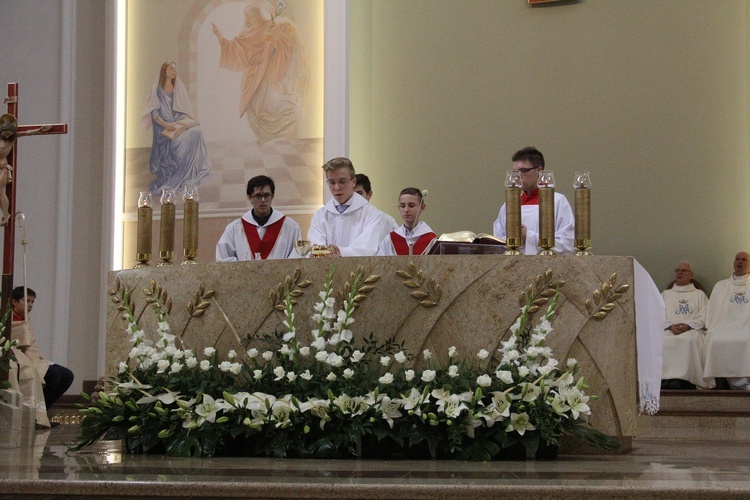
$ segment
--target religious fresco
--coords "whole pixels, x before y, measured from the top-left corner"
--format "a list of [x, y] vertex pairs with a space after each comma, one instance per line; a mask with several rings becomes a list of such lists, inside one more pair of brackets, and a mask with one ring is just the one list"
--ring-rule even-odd
[[323, 125], [323, 0], [238, 1], [224, 0], [165, 0], [158, 2], [131, 0], [127, 6], [127, 72], [126, 81], [125, 214], [134, 213], [140, 191], [151, 191], [156, 201], [165, 187], [179, 191], [191, 184], [199, 186], [201, 217], [231, 218], [240, 216], [249, 208], [244, 188], [249, 178], [262, 174], [272, 177], [277, 184], [274, 206], [289, 213], [310, 214], [322, 203]]

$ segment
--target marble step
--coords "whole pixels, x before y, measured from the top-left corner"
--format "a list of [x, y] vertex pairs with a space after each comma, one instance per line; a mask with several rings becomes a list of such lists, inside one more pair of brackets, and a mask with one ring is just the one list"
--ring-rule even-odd
[[750, 440], [750, 393], [734, 391], [672, 391], [662, 391], [659, 412], [653, 416], [641, 415], [637, 418], [638, 438], [696, 438], [710, 440], [725, 440], [729, 439]]

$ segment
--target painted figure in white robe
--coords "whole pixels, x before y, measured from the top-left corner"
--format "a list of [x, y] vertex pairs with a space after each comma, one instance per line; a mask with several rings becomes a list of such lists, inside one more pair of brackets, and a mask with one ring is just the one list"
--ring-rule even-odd
[[694, 386], [707, 387], [704, 381], [703, 369], [705, 345], [703, 316], [708, 300], [706, 294], [692, 283], [693, 273], [690, 263], [682, 260], [675, 269], [675, 281], [673, 287], [662, 292], [665, 305], [665, 320], [663, 338], [662, 389], [688, 389]]
[[705, 318], [706, 326], [706, 354], [704, 370], [704, 379], [709, 386], [714, 386], [716, 377], [726, 377], [731, 389], [750, 390], [750, 255], [746, 252], [739, 252], [734, 259], [734, 271], [730, 278], [720, 281], [715, 285], [709, 300]]
[[[522, 242], [521, 250], [527, 255], [534, 255], [540, 251], [539, 240], [539, 191], [537, 185], [541, 171], [545, 169], [545, 162], [542, 153], [534, 147], [526, 147], [516, 152], [512, 157], [513, 165], [513, 170], [520, 172], [522, 181], [521, 208], [521, 216], [522, 226], [521, 230]], [[572, 254], [575, 248], [574, 243], [575, 228], [574, 223], [574, 214], [566, 197], [555, 191], [554, 198], [555, 228], [555, 246], [553, 250], [559, 254]], [[507, 235], [506, 226], [506, 205], [503, 204], [493, 225], [493, 233], [495, 237], [505, 240]]]
[[166, 188], [178, 191], [189, 185], [200, 186], [210, 173], [211, 165], [206, 145], [199, 125], [195, 118], [186, 88], [177, 74], [176, 64], [170, 60], [163, 64], [147, 99], [142, 118], [145, 128], [152, 127], [152, 146], [149, 164], [150, 171], [155, 177], [148, 189], [152, 192], [158, 192]]
[[246, 116], [248, 123], [260, 144], [276, 138], [292, 137], [296, 135], [297, 125], [303, 114], [308, 99], [309, 61], [295, 22], [287, 17], [279, 17], [285, 6], [280, 1], [273, 14], [263, 7], [267, 2], [258, 2], [247, 6], [244, 11], [245, 25], [241, 32], [233, 39], [226, 39], [215, 24], [211, 26], [220, 44], [220, 67], [231, 71], [243, 73], [239, 105], [239, 117]]
[[350, 160], [346, 158], [334, 158], [323, 166], [325, 176], [332, 198], [321, 208], [314, 213], [308, 235], [308, 239], [313, 245], [328, 246], [332, 252], [327, 256], [375, 256], [381, 240], [395, 228], [384, 218], [382, 213], [361, 196], [355, 193], [356, 173]]
[[[363, 197], [372, 204], [371, 201], [373, 194], [371, 181], [367, 175], [362, 173], [357, 173], [356, 176], [355, 194], [356, 193]], [[385, 212], [381, 211], [381, 212], [388, 223], [392, 228], [396, 228], [400, 225], [397, 224], [395, 219]]]
[[295, 242], [301, 239], [301, 232], [298, 223], [272, 207], [272, 201], [275, 194], [275, 182], [269, 177], [262, 175], [251, 178], [248, 182], [246, 192], [253, 208], [241, 217], [229, 223], [216, 246], [216, 262], [223, 262], [274, 259], [281, 259], [299, 256], [295, 249]]
[[380, 243], [377, 254], [379, 256], [412, 255], [423, 255], [437, 236], [427, 224], [419, 219], [426, 206], [424, 199], [425, 193], [416, 188], [410, 187], [402, 190], [399, 197], [398, 204], [399, 212], [404, 224], [390, 233]]

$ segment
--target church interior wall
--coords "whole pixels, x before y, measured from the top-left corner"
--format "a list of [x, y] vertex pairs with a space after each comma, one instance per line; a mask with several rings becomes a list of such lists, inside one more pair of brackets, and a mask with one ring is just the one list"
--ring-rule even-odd
[[[350, 6], [350, 155], [356, 167], [371, 176], [375, 191], [373, 203], [397, 218], [395, 199], [400, 189], [411, 184], [430, 191], [425, 218], [438, 233], [467, 229], [488, 233], [503, 201], [502, 182], [513, 152], [529, 144], [541, 148], [563, 194], [572, 199], [574, 170], [591, 170], [593, 183], [592, 240], [595, 254], [635, 255], [661, 288], [670, 280], [674, 264], [685, 257], [695, 264], [698, 279], [708, 286], [729, 275], [735, 252], [750, 248], [750, 228], [744, 223], [748, 200], [748, 2], [744, 0], [587, 1], [531, 8], [525, 1], [352, 0]], [[18, 209], [28, 216], [28, 283], [41, 295], [33, 314], [41, 349], [77, 373], [71, 393], [79, 391], [81, 381], [96, 379], [100, 308], [106, 290], [100, 285], [106, 250], [107, 161], [103, 151], [105, 123], [104, 86], [106, 2], [91, 1], [0, 0], [1, 50], [0, 83], [15, 81], [21, 85], [21, 123], [69, 122], [68, 136], [21, 139], [19, 149]], [[66, 74], [61, 43], [74, 43], [75, 72]], [[59, 213], [71, 213], [67, 234], [60, 234]], [[16, 244], [16, 284], [21, 276], [21, 248]], [[76, 30], [62, 24], [72, 14]]]
[[373, 203], [397, 218], [396, 199], [401, 188], [412, 185], [429, 191], [424, 219], [439, 233], [458, 231], [490, 232], [504, 198], [502, 182], [514, 151], [533, 144], [545, 154], [548, 169], [555, 172], [557, 187], [572, 203], [574, 171], [590, 170], [592, 181], [592, 249], [595, 254], [632, 255], [644, 265], [661, 288], [671, 281], [674, 265], [683, 258], [693, 262], [698, 279], [710, 286], [729, 275], [735, 252], [750, 247], [750, 226], [736, 223], [735, 215], [748, 210], [747, 95], [747, 2], [605, 0], [529, 5], [524, 1], [505, 1], [359, 0], [351, 3], [350, 155], [356, 168], [371, 174], [375, 192]]

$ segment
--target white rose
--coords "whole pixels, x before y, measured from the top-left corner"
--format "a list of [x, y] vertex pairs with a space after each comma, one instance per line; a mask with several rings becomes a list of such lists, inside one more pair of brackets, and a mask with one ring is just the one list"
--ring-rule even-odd
[[406, 370], [404, 374], [406, 382], [407, 381], [411, 381], [415, 378], [415, 374], [414, 370], [408, 369], [410, 370]]
[[198, 359], [193, 356], [187, 358], [185, 362], [187, 367], [191, 369], [195, 368], [198, 364]]
[[160, 359], [157, 363], [157, 373], [163, 373], [170, 366], [170, 362], [169, 361], [164, 359]]
[[450, 346], [448, 352], [448, 357], [451, 358], [456, 354], [457, 350], [458, 349], [454, 346]]
[[255, 348], [250, 348], [252, 349], [247, 350], [247, 356], [251, 359], [253, 359], [257, 357], [259, 353], [257, 349]]
[[352, 362], [358, 362], [364, 357], [364, 353], [358, 350], [355, 350], [351, 355]]
[[423, 352], [423, 358], [426, 360], [428, 360], [432, 358], [432, 353], [428, 350], [430, 349], [425, 349]]
[[266, 361], [270, 361], [273, 357], [273, 352], [271, 351], [266, 351], [262, 354], [262, 358]]
[[308, 356], [310, 352], [310, 348], [306, 346], [305, 347], [301, 347], [299, 351], [300, 355], [304, 357]]
[[525, 377], [528, 375], [529, 371], [529, 369], [525, 366], [520, 366], [518, 372], [520, 377]]
[[216, 352], [215, 348], [211, 347], [206, 347], [203, 352], [205, 356], [210, 357]]
[[488, 375], [484, 374], [477, 377], [476, 382], [480, 387], [488, 387], [490, 386], [492, 382], [492, 378]]
[[483, 360], [488, 358], [489, 357], [489, 353], [487, 350], [483, 349], [482, 349], [478, 352], [477, 356], [478, 358]]
[[202, 360], [199, 365], [201, 370], [204, 371], [210, 370], [209, 369], [211, 365], [209, 361], [207, 360]]
[[436, 375], [436, 371], [434, 370], [424, 370], [422, 373], [421, 380], [425, 382], [430, 382], [434, 379]]
[[452, 378], [454, 378], [458, 376], [459, 375], [458, 370], [458, 366], [454, 365], [451, 365], [448, 370], [448, 375]]
[[402, 352], [404, 351], [401, 351], [395, 354], [395, 360], [400, 364], [402, 364], [406, 362], [407, 360], [407, 356]]
[[313, 376], [308, 369], [299, 376], [302, 378], [308, 381], [312, 379], [313, 377]]
[[262, 370], [258, 369], [255, 369], [253, 372], [253, 376], [255, 380], [259, 380], [262, 379], [263, 375], [263, 374]]
[[277, 381], [283, 379], [286, 374], [286, 373], [283, 367], [279, 366], [273, 370], [273, 372], [276, 377], [277, 378], [273, 379]]
[[386, 385], [392, 383], [394, 379], [393, 375], [390, 373], [386, 373], [378, 379], [379, 383]]
[[498, 370], [496, 373], [497, 378], [498, 378], [503, 382], [507, 384], [509, 384], [513, 383], [512, 373], [510, 371], [506, 370]]
[[184, 365], [180, 363], [175, 361], [171, 366], [170, 373], [178, 373], [182, 370], [183, 366]]
[[320, 362], [325, 362], [328, 358], [328, 353], [325, 351], [318, 351], [315, 356], [316, 360]]
[[236, 358], [237, 356], [237, 354], [235, 350], [230, 350], [227, 355], [228, 357], [228, 359], [232, 360]]
[[336, 375], [332, 372], [330, 372], [326, 378], [326, 380], [331, 381], [335, 381], [336, 379]]
[[380, 364], [385, 367], [386, 367], [389, 365], [391, 358], [388, 356], [382, 356], [380, 359]]
[[118, 368], [118, 373], [123, 373], [127, 370], [128, 366], [129, 365], [125, 362], [123, 361], [119, 363]]
[[343, 373], [343, 377], [346, 379], [351, 379], [355, 373], [353, 369], [349, 368], [346, 368]]

